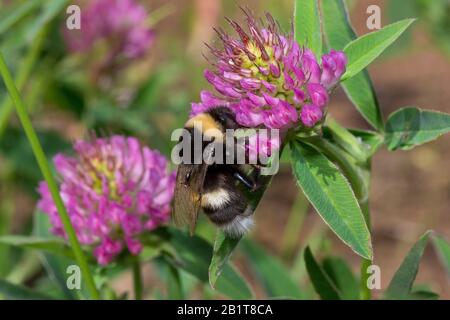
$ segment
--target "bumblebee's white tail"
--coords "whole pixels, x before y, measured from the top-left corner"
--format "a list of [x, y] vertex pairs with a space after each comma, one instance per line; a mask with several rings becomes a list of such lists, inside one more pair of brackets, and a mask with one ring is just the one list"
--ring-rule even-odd
[[250, 231], [254, 224], [253, 218], [251, 214], [249, 215], [247, 214], [248, 208], [244, 214], [236, 216], [232, 221], [222, 226], [221, 227], [224, 232], [230, 237], [234, 238], [238, 238], [242, 236], [246, 233]]

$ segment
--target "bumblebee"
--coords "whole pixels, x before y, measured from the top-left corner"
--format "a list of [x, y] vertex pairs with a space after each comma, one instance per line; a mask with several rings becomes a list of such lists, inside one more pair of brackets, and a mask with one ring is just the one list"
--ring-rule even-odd
[[[237, 122], [234, 114], [228, 107], [216, 107], [195, 116], [188, 120], [184, 127], [189, 139], [188, 143], [191, 153], [188, 163], [182, 163], [178, 165], [174, 201], [173, 220], [177, 226], [188, 225], [192, 235], [195, 228], [200, 208], [211, 221], [231, 237], [240, 237], [250, 229], [253, 224], [253, 208], [249, 205], [248, 192], [253, 192], [259, 188], [258, 179], [260, 174], [258, 165], [245, 165], [226, 162], [225, 158], [219, 157], [220, 161], [209, 161], [219, 147], [229, 151], [226, 147], [230, 145], [227, 139], [231, 139], [226, 133], [227, 129], [238, 129], [243, 128]], [[200, 146], [196, 146], [192, 138], [197, 135], [202, 137], [202, 142]], [[201, 162], [195, 159], [198, 155], [202, 155]], [[236, 149], [238, 144], [230, 144]], [[230, 153], [224, 152], [223, 157]], [[234, 149], [233, 153], [239, 151]], [[210, 148], [213, 144], [215, 148]]]

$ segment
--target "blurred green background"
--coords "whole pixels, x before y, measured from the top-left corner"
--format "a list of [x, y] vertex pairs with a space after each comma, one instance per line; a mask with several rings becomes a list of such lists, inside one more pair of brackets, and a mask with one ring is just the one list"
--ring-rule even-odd
[[[100, 135], [125, 134], [137, 136], [147, 144], [169, 156], [172, 144], [169, 138], [172, 130], [183, 126], [190, 109], [190, 103], [199, 100], [199, 91], [210, 86], [202, 76], [207, 63], [203, 56], [209, 53], [203, 42], [215, 43], [214, 25], [229, 29], [223, 17], [241, 17], [238, 5], [247, 6], [257, 13], [271, 12], [285, 31], [290, 29], [293, 0], [246, 1], [208, 0], [140, 0], [154, 20], [156, 39], [147, 55], [104, 79], [94, 79], [90, 76], [98, 63], [95, 56], [84, 57], [68, 53], [60, 32], [66, 15], [58, 14], [43, 38], [43, 47], [32, 70], [23, 81], [22, 93], [49, 159], [57, 152], [70, 150], [70, 143], [95, 131]], [[385, 287], [413, 243], [427, 229], [432, 229], [450, 239], [450, 135], [439, 140], [407, 153], [380, 152], [374, 160], [372, 197], [374, 256], [382, 272], [382, 289]], [[351, 17], [358, 34], [368, 33], [366, 7], [376, 4], [381, 7], [383, 25], [408, 17], [418, 17], [419, 21], [385, 54], [371, 66], [370, 70], [383, 112], [387, 114], [403, 106], [417, 106], [450, 113], [450, 2], [446, 0], [354, 0], [349, 2]], [[308, 243], [319, 253], [340, 256], [350, 261], [353, 272], [358, 272], [358, 257], [336, 239], [297, 191], [289, 165], [283, 165], [256, 213], [256, 226], [249, 241], [235, 255], [236, 264], [255, 289], [256, 298], [269, 296], [271, 285], [258, 280], [267, 270], [258, 270], [258, 263], [273, 266], [257, 253], [263, 249], [291, 270], [292, 277], [305, 288], [310, 288], [300, 252]], [[32, 234], [34, 206], [37, 200], [36, 188], [41, 175], [17, 118], [8, 112], [8, 102], [4, 87], [0, 85], [0, 234]], [[33, 0], [0, 1], [0, 47], [15, 75], [26, 72], [26, 57], [37, 36], [36, 31], [52, 13], [51, 9], [32, 4]], [[0, 245], [0, 277], [31, 287], [50, 287], [43, 266], [36, 253]], [[417, 283], [426, 283], [443, 298], [450, 299], [449, 280], [434, 251], [428, 249], [421, 265]], [[339, 88], [331, 99], [330, 110], [333, 116], [349, 127], [369, 128]], [[156, 297], [165, 290], [156, 266], [145, 265], [145, 285]], [[193, 279], [188, 280], [189, 298], [216, 297], [214, 293], [199, 286]], [[128, 291], [132, 277], [126, 273], [115, 277], [113, 285], [119, 292]], [[206, 221], [202, 221], [198, 233], [211, 240], [215, 229]], [[14, 8], [27, 1], [30, 9], [13, 17]], [[305, 297], [315, 297], [310, 290], [305, 289]]]

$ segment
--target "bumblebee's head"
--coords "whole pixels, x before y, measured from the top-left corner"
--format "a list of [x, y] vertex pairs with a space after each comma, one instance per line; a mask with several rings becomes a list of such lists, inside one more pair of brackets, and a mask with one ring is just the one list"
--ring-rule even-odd
[[236, 119], [235, 115], [229, 108], [225, 107], [218, 107], [207, 110], [209, 111], [206, 112], [222, 127], [224, 133], [226, 129], [237, 129], [240, 127], [236, 121]]
[[192, 128], [196, 129], [202, 132], [203, 135], [208, 136], [212, 138], [216, 141], [224, 140], [224, 134], [226, 129], [236, 129], [240, 127], [236, 122], [234, 113], [230, 109], [226, 107], [217, 107], [208, 110], [202, 113], [198, 114], [193, 117], [186, 123], [185, 127], [189, 129]]

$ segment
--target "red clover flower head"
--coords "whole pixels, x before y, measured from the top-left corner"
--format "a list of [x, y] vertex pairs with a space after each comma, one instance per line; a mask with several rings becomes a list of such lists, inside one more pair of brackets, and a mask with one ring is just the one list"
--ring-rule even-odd
[[81, 30], [77, 31], [73, 30], [69, 30], [64, 33], [66, 42], [71, 50], [76, 52], [89, 50], [97, 40], [106, 39], [111, 43], [111, 51], [112, 55], [122, 54], [128, 58], [134, 59], [144, 55], [147, 50], [152, 45], [154, 38], [154, 33], [152, 29], [146, 26], [148, 16], [144, 7], [132, 0], [92, 0], [88, 7], [83, 10], [81, 18]]
[[[136, 255], [143, 249], [138, 237], [142, 232], [150, 231], [169, 221], [170, 215], [170, 204], [174, 193], [175, 175], [168, 170], [168, 160], [158, 152], [141, 145], [137, 139], [132, 137], [113, 136], [109, 138], [98, 138], [91, 141], [77, 141], [74, 146], [75, 156], [57, 154], [54, 158], [55, 167], [61, 179], [60, 192], [80, 243], [94, 248], [93, 252], [99, 264], [104, 265], [109, 263], [126, 248], [131, 254]], [[39, 191], [41, 198], [38, 204], [39, 209], [49, 215], [53, 233], [59, 236], [67, 237], [46, 183], [41, 181]]]
[[328, 93], [339, 81], [346, 70], [347, 59], [343, 52], [332, 51], [322, 56], [322, 64], [320, 65], [312, 51], [307, 48], [301, 48], [293, 38], [293, 34], [284, 35], [279, 32], [278, 25], [270, 14], [266, 14], [266, 23], [260, 23], [248, 12], [244, 10], [246, 17], [247, 31], [236, 22], [232, 20], [228, 21], [240, 37], [234, 38], [220, 29], [216, 31], [223, 45], [222, 49], [209, 47], [216, 61], [212, 62], [213, 69], [205, 71], [204, 76], [217, 92], [216, 94], [206, 91], [201, 92], [201, 102], [192, 104], [192, 116], [208, 109], [219, 105], [226, 106], [233, 110], [239, 123], [247, 127], [264, 127], [278, 129], [287, 129], [300, 125], [307, 127], [313, 127], [322, 120], [329, 98]]

